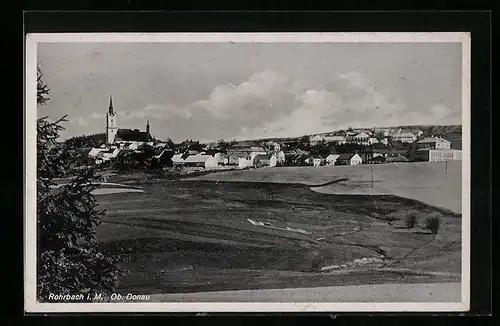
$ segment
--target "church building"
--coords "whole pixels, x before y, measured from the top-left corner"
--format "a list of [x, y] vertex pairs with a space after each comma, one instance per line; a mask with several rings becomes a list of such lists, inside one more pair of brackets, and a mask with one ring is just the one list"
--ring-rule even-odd
[[146, 126], [146, 131], [141, 131], [138, 129], [119, 129], [117, 126], [116, 112], [114, 110], [112, 100], [111, 95], [109, 105], [108, 112], [106, 116], [106, 141], [107, 145], [119, 145], [119, 147], [123, 147], [136, 148], [139, 146], [144, 144], [153, 145], [153, 137], [151, 136], [150, 129], [149, 121], [147, 121]]

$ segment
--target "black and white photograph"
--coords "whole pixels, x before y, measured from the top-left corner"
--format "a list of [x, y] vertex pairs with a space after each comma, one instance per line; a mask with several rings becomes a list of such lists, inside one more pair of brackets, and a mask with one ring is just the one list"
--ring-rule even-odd
[[149, 311], [153, 312], [462, 311], [469, 310], [470, 178], [470, 34], [458, 33], [204, 33], [28, 34], [26, 38], [25, 177], [25, 309], [30, 312], [98, 312]]

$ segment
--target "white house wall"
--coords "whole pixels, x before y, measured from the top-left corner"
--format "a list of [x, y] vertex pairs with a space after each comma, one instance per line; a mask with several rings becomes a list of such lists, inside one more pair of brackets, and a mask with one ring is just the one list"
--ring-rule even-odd
[[270, 159], [270, 167], [275, 167], [277, 164], [278, 160], [276, 155], [272, 155]]
[[252, 166], [253, 159], [245, 158], [246, 157], [242, 158], [238, 158], [238, 164], [239, 168], [246, 168]]
[[218, 161], [213, 157], [209, 157], [205, 162], [205, 168], [214, 168], [218, 167]]

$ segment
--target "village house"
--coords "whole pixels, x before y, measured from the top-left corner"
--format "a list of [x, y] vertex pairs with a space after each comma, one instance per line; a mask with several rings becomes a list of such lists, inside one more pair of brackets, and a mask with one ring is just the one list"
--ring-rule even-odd
[[120, 150], [119, 148], [115, 147], [114, 148], [110, 148], [105, 151], [101, 151], [97, 154], [96, 159], [96, 163], [100, 163], [104, 162], [109, 161], [113, 158], [114, 158], [119, 154]]
[[228, 158], [228, 165], [238, 165], [239, 163], [239, 158], [247, 156], [250, 157], [250, 156], [247, 152], [235, 151], [231, 151], [229, 152], [228, 153], [229, 157]]
[[274, 151], [273, 155], [275, 155], [277, 160], [277, 165], [284, 165], [285, 161], [286, 161], [286, 157], [285, 153], [281, 150], [279, 151]]
[[379, 157], [383, 157], [383, 158], [387, 157], [387, 155], [389, 151], [387, 150], [381, 151], [383, 150], [375, 150], [377, 151], [373, 151], [372, 156], [372, 158]]
[[184, 150], [183, 154], [188, 155], [192, 155], [203, 154], [203, 153], [197, 150], [189, 149], [185, 151]]
[[371, 145], [380, 143], [379, 142], [379, 140], [378, 139], [374, 137], [370, 137], [368, 140], [368, 144]]
[[90, 157], [90, 152], [94, 149], [91, 147], [84, 147], [77, 149], [77, 153], [82, 157], [86, 157], [86, 158]]
[[322, 156], [318, 155], [313, 155], [306, 159], [306, 163], [309, 165], [315, 166], [315, 167], [319, 166], [323, 166], [325, 162], [325, 160]]
[[138, 149], [139, 146], [143, 144], [142, 143], [134, 142], [121, 142], [118, 144], [121, 149], [134, 150]]
[[324, 142], [324, 138], [323, 137], [319, 135], [311, 136], [309, 140], [310, 146], [315, 146], [320, 144]]
[[253, 159], [253, 166], [256, 167], [261, 167], [265, 166], [274, 167], [277, 165], [277, 156], [273, 154], [257, 154]]
[[350, 143], [353, 143], [366, 146], [370, 145], [370, 139], [371, 137], [364, 131], [357, 134], [348, 136], [346, 140]]
[[373, 151], [371, 150], [361, 150], [363, 151], [358, 151], [357, 153], [361, 159], [363, 163], [367, 161], [373, 157]]
[[162, 146], [164, 147], [159, 147], [155, 148], [155, 155], [153, 155], [153, 159], [162, 166], [170, 166], [173, 164], [171, 159], [173, 155], [173, 150], [168, 147], [164, 145]]
[[306, 161], [309, 155], [309, 152], [296, 148], [294, 149], [286, 152], [285, 155], [285, 165], [292, 166], [303, 166], [307, 164]]
[[388, 128], [386, 128], [378, 130], [383, 134], [384, 137], [389, 137], [393, 131], [394, 130], [392, 130]]
[[325, 142], [331, 144], [345, 144], [346, 142], [346, 137], [338, 135], [336, 136], [325, 136], [324, 139]]
[[173, 166], [178, 166], [182, 165], [184, 161], [183, 156], [183, 154], [174, 154], [171, 159], [173, 164]]
[[256, 146], [251, 146], [251, 147], [243, 151], [246, 151], [250, 153], [252, 161], [257, 155], [263, 155], [267, 154], [266, 150], [262, 147]]
[[384, 145], [388, 145], [389, 142], [387, 137], [382, 138], [379, 142], [379, 143]]
[[102, 147], [94, 147], [88, 152], [88, 156], [91, 157], [97, 157], [98, 153], [102, 152], [100, 151], [105, 151], [109, 149], [104, 145], [100, 146]]
[[372, 158], [365, 162], [368, 164], [381, 164], [385, 163], [386, 158], [383, 156], [373, 156]]
[[435, 162], [450, 161], [462, 160], [462, 151], [453, 149], [418, 149], [417, 152], [417, 157], [419, 161]]
[[329, 165], [333, 165], [331, 166], [335, 165], [336, 161], [340, 155], [341, 154], [331, 154], [326, 157], [326, 164]]
[[89, 156], [97, 158], [97, 162], [101, 162], [108, 161], [117, 156], [121, 149], [115, 146], [111, 146], [113, 147], [106, 148], [102, 148], [96, 149], [94, 152], [94, 148], [90, 151], [89, 152]]
[[239, 168], [244, 169], [242, 168], [247, 168], [253, 166], [253, 161], [250, 154], [245, 152], [244, 152], [237, 154], [237, 163]]
[[410, 160], [404, 156], [400, 154], [391, 154], [385, 159], [385, 163], [400, 163], [407, 162]]
[[214, 168], [218, 166], [217, 162], [213, 156], [204, 154], [200, 154], [185, 156], [186, 155], [177, 154], [172, 157], [172, 162], [174, 166], [193, 167], [198, 167], [207, 169]]
[[269, 141], [265, 144], [267, 148], [269, 148], [270, 151], [278, 152], [281, 151], [281, 144], [280, 144], [277, 142], [273, 141]]
[[399, 129], [397, 133], [392, 134], [391, 137], [393, 141], [398, 141], [404, 143], [412, 143], [417, 140], [417, 136], [414, 133], [410, 132], [404, 132]]
[[451, 142], [447, 140], [440, 137], [429, 137], [421, 140], [417, 142], [417, 150], [424, 149], [450, 149], [451, 147]]
[[216, 161], [218, 165], [229, 165], [229, 157], [231, 156], [225, 153], [218, 152], [213, 155], [215, 160]]
[[344, 153], [346, 154], [342, 154], [337, 158], [336, 163], [336, 165], [357, 165], [362, 164], [362, 158], [356, 153], [357, 154], [349, 153]]
[[[238, 150], [239, 151], [230, 151], [225, 155], [227, 155], [227, 159], [228, 165], [236, 165], [240, 166], [241, 164], [242, 158], [244, 162], [248, 161], [251, 163], [249, 163], [251, 166], [252, 158], [250, 153], [246, 151], [242, 151]], [[246, 165], [246, 164], [247, 163], [243, 164]]]

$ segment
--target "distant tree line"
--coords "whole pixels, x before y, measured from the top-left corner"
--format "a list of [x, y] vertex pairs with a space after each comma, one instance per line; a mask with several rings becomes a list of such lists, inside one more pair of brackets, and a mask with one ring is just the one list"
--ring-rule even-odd
[[423, 132], [423, 136], [426, 137], [434, 136], [438, 136], [446, 138], [448, 136], [458, 135], [462, 133], [462, 125], [447, 125], [443, 126], [437, 125], [432, 125], [428, 126], [422, 125], [417, 125], [415, 126], [400, 126], [401, 129], [413, 131], [420, 130]]
[[118, 154], [119, 155], [111, 160], [111, 168], [119, 172], [123, 172], [137, 170], [141, 170], [149, 172], [154, 172], [166, 167], [171, 167], [173, 164], [171, 159], [173, 154], [173, 150], [163, 152], [163, 149], [156, 149], [152, 146], [148, 145], [142, 145], [137, 150], [131, 151], [123, 151]]
[[106, 136], [105, 133], [95, 133], [95, 134], [76, 136], [69, 138], [64, 142], [68, 146], [77, 148], [92, 147], [97, 147], [103, 144], [105, 144], [106, 140]]

